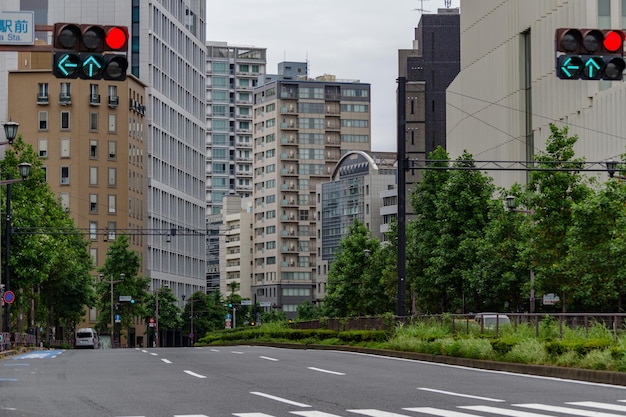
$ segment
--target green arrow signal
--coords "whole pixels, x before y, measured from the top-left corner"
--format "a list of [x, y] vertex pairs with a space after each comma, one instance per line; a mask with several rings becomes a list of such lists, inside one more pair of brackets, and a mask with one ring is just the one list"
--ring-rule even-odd
[[81, 72], [80, 76], [84, 79], [100, 79], [102, 75], [102, 70], [104, 62], [104, 58], [99, 54], [81, 54], [82, 61], [81, 66]]
[[61, 73], [67, 77], [76, 72], [78, 65], [78, 56], [69, 54], [65, 54], [57, 61], [57, 68]]
[[560, 68], [562, 72], [566, 74], [566, 76], [571, 78], [573, 76], [580, 70], [580, 66], [576, 64], [578, 63], [573, 62], [572, 57], [568, 57]]

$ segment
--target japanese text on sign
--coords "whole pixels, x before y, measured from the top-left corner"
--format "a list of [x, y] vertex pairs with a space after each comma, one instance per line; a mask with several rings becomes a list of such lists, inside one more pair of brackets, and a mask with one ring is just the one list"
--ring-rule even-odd
[[0, 12], [0, 45], [33, 45], [35, 36], [34, 12], [30, 11], [6, 12]]

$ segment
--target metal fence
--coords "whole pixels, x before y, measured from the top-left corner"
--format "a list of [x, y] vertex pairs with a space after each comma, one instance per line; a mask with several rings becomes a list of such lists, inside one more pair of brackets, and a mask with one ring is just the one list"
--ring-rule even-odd
[[[498, 333], [502, 325], [511, 326], [515, 329], [522, 324], [533, 326], [535, 330], [535, 336], [539, 335], [541, 323], [551, 322], [558, 325], [561, 338], [565, 328], [584, 329], [587, 334], [592, 326], [601, 324], [612, 331], [616, 337], [626, 331], [626, 313], [508, 313], [480, 313], [484, 314], [492, 314], [496, 317], [495, 325], [488, 328], [475, 320], [477, 314], [458, 314], [420, 315], [401, 317], [358, 317], [335, 319], [321, 319], [295, 322], [290, 325], [294, 328], [303, 329], [327, 329], [339, 331], [360, 330], [390, 330], [401, 324], [413, 324], [429, 322], [449, 323], [454, 331], [468, 333], [478, 328], [483, 332], [488, 331]], [[501, 323], [497, 318], [503, 315], [509, 316], [510, 324]]]

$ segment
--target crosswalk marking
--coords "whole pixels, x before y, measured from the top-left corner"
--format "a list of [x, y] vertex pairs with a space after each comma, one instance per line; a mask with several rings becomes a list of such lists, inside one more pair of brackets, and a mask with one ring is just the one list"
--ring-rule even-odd
[[555, 417], [552, 415], [541, 414], [501, 408], [489, 406], [461, 406], [457, 408], [460, 408], [475, 411], [497, 414], [502, 416], [515, 417]]
[[305, 417], [341, 417], [335, 414], [331, 414], [323, 412], [317, 411], [305, 411], [301, 412], [291, 412], [289, 413]]
[[358, 410], [355, 409], [351, 410], [345, 410], [352, 413], [354, 413], [364, 415], [372, 417], [410, 417], [405, 415], [383, 411], [372, 409], [368, 409]]
[[241, 417], [273, 417], [273, 416], [263, 413], [235, 413], [234, 416]]
[[430, 407], [418, 407], [416, 408], [402, 408], [405, 410], [424, 414], [428, 414], [441, 417], [481, 417], [474, 414], [470, 414], [462, 412], [448, 410], [438, 409]]
[[543, 411], [554, 412], [567, 413], [573, 416], [596, 417], [623, 417], [623, 415], [585, 410], [576, 409], [568, 407], [546, 405], [540, 404], [514, 404], [514, 406], [528, 408]]
[[601, 409], [615, 411], [619, 411], [626, 412], [626, 406], [615, 404], [609, 404], [597, 402], [589, 401], [585, 401], [581, 402], [569, 402], [565, 404], [572, 405]]

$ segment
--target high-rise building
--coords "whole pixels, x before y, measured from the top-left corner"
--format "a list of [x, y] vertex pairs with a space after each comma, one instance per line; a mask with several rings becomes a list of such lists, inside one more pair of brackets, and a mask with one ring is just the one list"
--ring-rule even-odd
[[252, 142], [253, 110], [253, 91], [259, 77], [265, 74], [266, 66], [266, 49], [247, 46], [230, 45], [225, 42], [207, 42], [206, 85], [207, 110], [206, 157], [207, 244], [207, 264], [206, 279], [208, 292], [220, 289], [220, 274], [224, 272], [220, 270], [220, 228], [224, 220], [222, 213], [225, 198], [229, 196], [251, 197], [253, 189], [253, 147]]
[[[205, 29], [206, 2], [202, 0], [166, 2], [142, 0], [120, 1], [83, 0], [69, 4], [66, 0], [8, 0], [0, 5], [2, 11], [35, 10], [35, 24], [50, 25], [57, 22], [88, 23], [128, 26], [130, 32], [129, 59], [129, 72], [146, 85], [141, 106], [146, 125], [144, 136], [146, 152], [136, 157], [141, 159], [147, 172], [142, 192], [146, 202], [143, 215], [145, 273], [151, 277], [151, 289], [169, 286], [182, 303], [182, 296], [206, 288], [206, 260], [205, 145]], [[81, 181], [86, 185], [89, 180], [89, 164], [84, 163], [80, 171], [70, 171], [70, 182]], [[129, 138], [119, 138], [117, 148], [122, 156], [133, 152]], [[129, 101], [119, 103], [125, 109], [133, 106], [133, 90], [121, 92], [117, 94]], [[73, 80], [71, 84], [82, 82], [81, 87], [73, 87], [82, 92], [81, 103], [88, 95], [87, 80]], [[102, 125], [111, 123], [112, 111], [102, 115]], [[126, 178], [131, 172], [120, 166], [118, 178]], [[37, 34], [50, 43], [51, 32]], [[72, 103], [71, 111], [87, 111]], [[99, 146], [103, 153], [109, 152], [105, 143]], [[110, 224], [121, 233], [124, 226]], [[103, 94], [109, 87], [103, 83], [100, 88]], [[118, 89], [128, 89], [127, 84], [118, 84]], [[63, 80], [51, 80], [57, 84], [62, 88]], [[84, 191], [83, 199], [91, 198], [88, 191]], [[4, 67], [9, 71], [17, 68]]]
[[[457, 8], [439, 9], [437, 14], [423, 14], [415, 30], [415, 38], [412, 49], [399, 50], [399, 64], [398, 71], [399, 77], [406, 77], [405, 94], [406, 99], [404, 105], [406, 125], [405, 130], [406, 157], [413, 159], [426, 159], [429, 153], [439, 146], [446, 147], [446, 89], [458, 73], [460, 66], [460, 16], [458, 7]], [[406, 188], [409, 193], [413, 184], [421, 179], [422, 171], [411, 170], [406, 173]]]
[[254, 124], [253, 129], [254, 151], [254, 234], [252, 291], [257, 300], [285, 312], [288, 317], [295, 317], [297, 305], [306, 300], [312, 301], [317, 267], [316, 243], [316, 188], [318, 184], [328, 181], [337, 163], [346, 152], [354, 150], [369, 151], [371, 142], [370, 115], [370, 85], [353, 80], [339, 80], [327, 74], [314, 79], [308, 78], [307, 63], [285, 62], [279, 64], [278, 75], [266, 75], [254, 91]]

